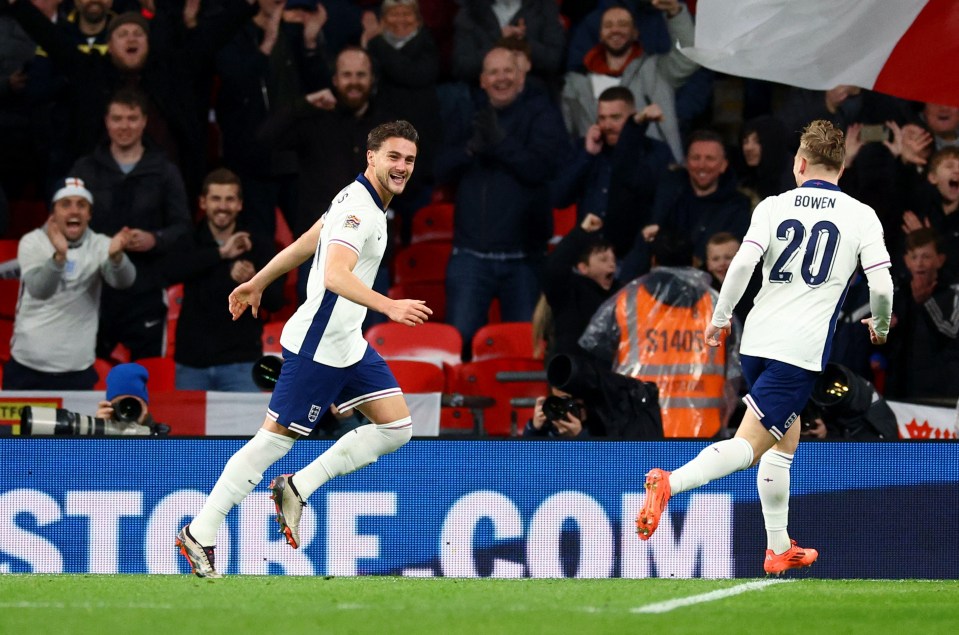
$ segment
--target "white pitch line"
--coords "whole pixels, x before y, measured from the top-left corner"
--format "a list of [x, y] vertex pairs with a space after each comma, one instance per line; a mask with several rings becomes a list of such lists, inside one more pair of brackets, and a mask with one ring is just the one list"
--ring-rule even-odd
[[693, 596], [655, 603], [631, 609], [632, 613], [664, 613], [681, 607], [723, 599], [754, 590], [760, 590], [775, 584], [790, 582], [792, 580], [780, 579], [771, 579], [748, 582], [740, 585]]

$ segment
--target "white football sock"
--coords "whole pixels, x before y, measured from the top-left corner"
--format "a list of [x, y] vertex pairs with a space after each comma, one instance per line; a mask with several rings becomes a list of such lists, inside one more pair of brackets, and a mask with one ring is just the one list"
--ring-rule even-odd
[[350, 473], [376, 461], [379, 457], [394, 451], [409, 441], [412, 435], [411, 417], [406, 417], [397, 421], [380, 425], [370, 424], [359, 427], [345, 434], [332, 446], [315, 460], [294, 475], [295, 487], [304, 501], [321, 486], [334, 477]]
[[715, 443], [703, 449], [695, 458], [671, 473], [669, 478], [671, 494], [674, 494], [696, 488], [709, 482], [750, 466], [753, 460], [753, 451], [749, 442], [741, 438], [734, 438]]
[[767, 548], [772, 550], [777, 555], [789, 550], [790, 541], [787, 529], [789, 500], [790, 468], [794, 456], [770, 449], [760, 460], [757, 475], [757, 488], [761, 502], [767, 536]]
[[190, 533], [202, 546], [214, 546], [218, 529], [231, 509], [242, 501], [256, 486], [262, 479], [263, 472], [279, 459], [286, 455], [293, 445], [296, 439], [261, 429], [230, 458], [201, 510], [190, 524]]

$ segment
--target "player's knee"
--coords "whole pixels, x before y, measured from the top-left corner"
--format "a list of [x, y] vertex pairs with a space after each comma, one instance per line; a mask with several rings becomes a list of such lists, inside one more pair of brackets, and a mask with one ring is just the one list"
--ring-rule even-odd
[[408, 416], [404, 418], [387, 424], [377, 425], [376, 429], [382, 440], [381, 451], [380, 455], [391, 453], [406, 444], [412, 438], [412, 430], [411, 417]]

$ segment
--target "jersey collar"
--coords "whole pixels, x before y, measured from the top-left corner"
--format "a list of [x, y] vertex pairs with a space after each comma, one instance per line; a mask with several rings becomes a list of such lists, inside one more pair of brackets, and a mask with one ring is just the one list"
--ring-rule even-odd
[[804, 182], [800, 187], [809, 187], [830, 190], [837, 191], [841, 191], [841, 188], [837, 185], [822, 180], [816, 179], [811, 179]]
[[363, 185], [367, 190], [378, 207], [385, 212], [385, 207], [382, 200], [373, 186], [362, 172], [357, 176], [356, 181]]

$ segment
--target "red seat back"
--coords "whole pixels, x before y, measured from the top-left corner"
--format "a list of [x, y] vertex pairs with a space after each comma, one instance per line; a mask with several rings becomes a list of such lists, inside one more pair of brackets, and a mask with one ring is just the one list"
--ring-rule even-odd
[[452, 243], [444, 242], [414, 243], [399, 252], [394, 259], [394, 283], [399, 284], [404, 284], [412, 282], [437, 281], [445, 280], [447, 264], [452, 250]]
[[379, 354], [388, 359], [412, 359], [431, 362], [435, 365], [449, 364], [453, 365], [461, 362], [462, 342], [461, 336], [456, 328], [448, 324], [436, 323], [431, 321], [415, 327], [409, 327], [393, 322], [381, 323], [370, 328], [364, 336]]
[[451, 392], [456, 394], [491, 397], [495, 403], [491, 406], [483, 409], [483, 428], [488, 435], [507, 436], [512, 434], [515, 426], [516, 434], [520, 433], [533, 411], [532, 407], [514, 408], [509, 401], [513, 398], [546, 396], [547, 392], [546, 380], [504, 381], [497, 379], [497, 374], [506, 371], [541, 372], [545, 369], [541, 360], [498, 358], [462, 364], [453, 368]]
[[443, 392], [445, 384], [445, 376], [441, 367], [425, 361], [403, 360], [394, 359], [388, 361], [389, 367], [404, 393], [432, 393]]
[[453, 235], [453, 227], [454, 207], [452, 203], [434, 203], [425, 206], [416, 211], [412, 220], [411, 237], [411, 244], [435, 241], [452, 241]]
[[388, 290], [388, 297], [395, 299], [416, 299], [425, 301], [427, 306], [433, 311], [429, 322], [442, 322], [445, 318], [446, 304], [445, 281], [435, 281], [413, 282], [395, 285]]
[[497, 358], [533, 358], [532, 326], [531, 322], [503, 322], [494, 324], [488, 324], [480, 328], [474, 335], [472, 342], [472, 361], [479, 361]]

